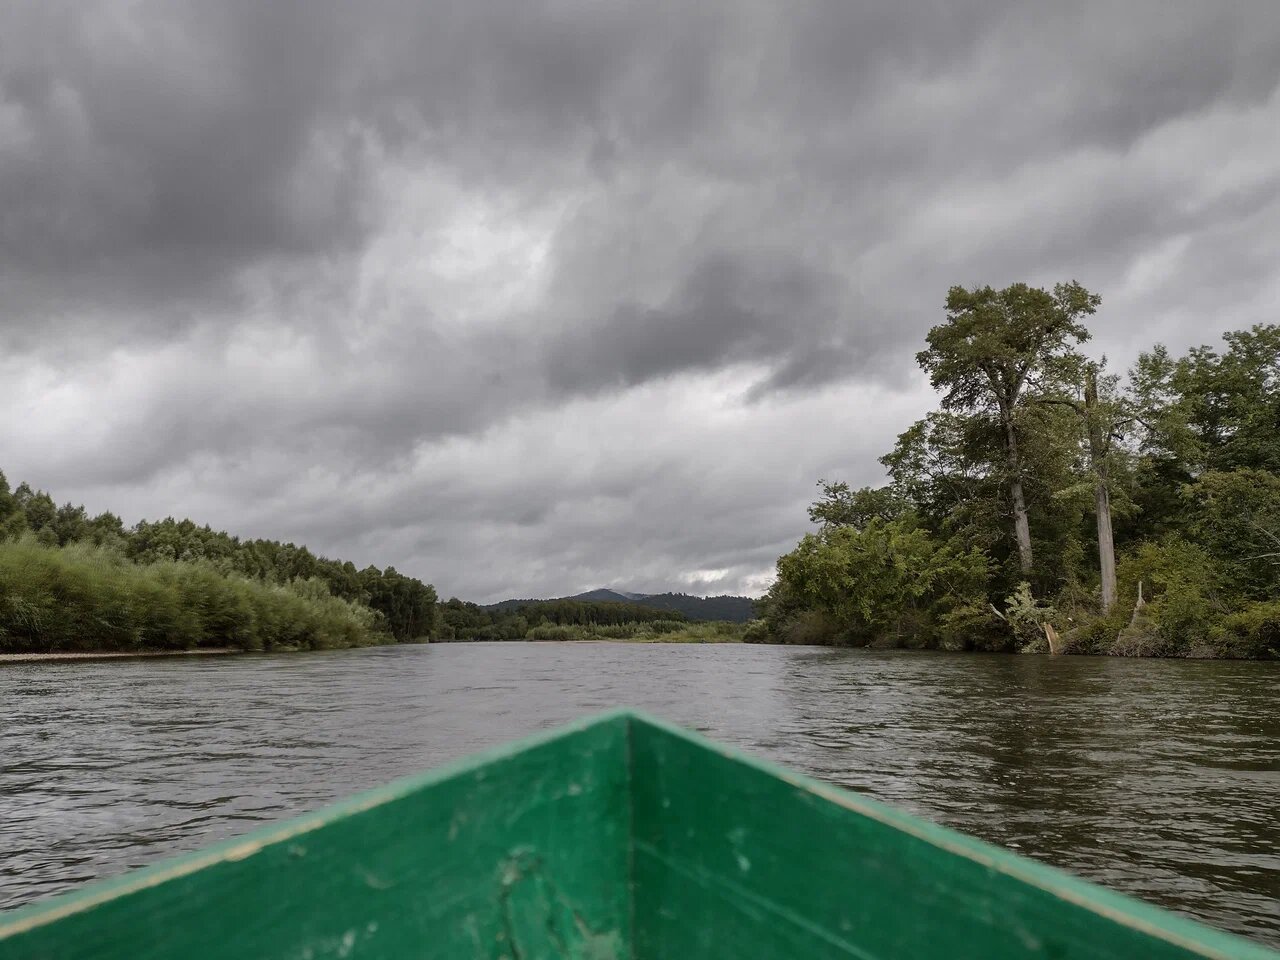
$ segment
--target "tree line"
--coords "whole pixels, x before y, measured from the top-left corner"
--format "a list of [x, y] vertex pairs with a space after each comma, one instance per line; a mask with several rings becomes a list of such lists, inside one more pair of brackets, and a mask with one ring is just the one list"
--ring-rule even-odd
[[[742, 596], [723, 595], [704, 597], [672, 592], [657, 594], [623, 594], [607, 588], [603, 588], [571, 596], [552, 599], [593, 602], [623, 603], [678, 612], [691, 621], [717, 621], [745, 623], [754, 618], [754, 605], [750, 598]], [[548, 600], [527, 599], [510, 599], [487, 605], [486, 609], [508, 609]]]
[[315, 555], [305, 547], [269, 540], [239, 538], [187, 520], [167, 519], [127, 526], [110, 511], [91, 517], [82, 506], [58, 505], [48, 494], [23, 483], [13, 490], [0, 472], [0, 650], [127, 649], [227, 646], [248, 649], [317, 648], [427, 639], [435, 632], [437, 596], [432, 586], [388, 568], [356, 568], [354, 564]]
[[678, 631], [689, 625], [689, 619], [681, 613], [638, 604], [609, 601], [586, 601], [567, 599], [509, 602], [486, 607], [452, 598], [438, 606], [440, 620], [439, 639], [447, 641], [558, 640], [581, 639], [633, 639], [642, 634], [661, 635]]
[[940, 395], [939, 407], [903, 432], [884, 458], [889, 483], [857, 489], [841, 481], [823, 481], [809, 517], [820, 526], [778, 561], [778, 579], [762, 603], [762, 640], [995, 650], [1058, 648], [1065, 652], [1250, 657], [1280, 657], [1280, 325], [1262, 325], [1225, 334], [1222, 346], [1200, 346], [1176, 357], [1156, 344], [1122, 375], [1080, 350], [1090, 335], [1084, 321], [1099, 308], [1100, 298], [1073, 281], [1047, 290], [1018, 283], [1003, 289], [952, 287], [946, 300], [946, 321], [931, 329], [916, 360]]

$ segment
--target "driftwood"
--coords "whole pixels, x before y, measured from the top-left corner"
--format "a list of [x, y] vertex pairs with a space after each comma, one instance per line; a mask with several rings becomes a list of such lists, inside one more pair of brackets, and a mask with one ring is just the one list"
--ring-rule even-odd
[[1053, 626], [1046, 621], [1043, 626], [1051, 654], [1059, 654], [1063, 652], [1064, 645], [1057, 632]]

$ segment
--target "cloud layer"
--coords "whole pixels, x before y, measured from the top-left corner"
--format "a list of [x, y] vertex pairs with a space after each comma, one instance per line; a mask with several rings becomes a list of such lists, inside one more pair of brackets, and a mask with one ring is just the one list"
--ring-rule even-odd
[[874, 483], [877, 455], [931, 400], [911, 358], [951, 284], [1078, 279], [1105, 298], [1093, 325], [1098, 347], [1123, 361], [1156, 339], [1178, 347], [1251, 322], [1275, 321], [1280, 285], [1273, 238], [1280, 219], [1280, 14], [1271, 3], [1061, 4], [1052, 10], [999, 1], [892, 5], [813, 0], [792, 3], [426, 2], [49, 0], [0, 10], [0, 468], [68, 498], [138, 517], [183, 514], [247, 534], [287, 538], [360, 562], [389, 563], [471, 599], [560, 594], [602, 585], [711, 592], [761, 589], [774, 558], [805, 529], [804, 507], [819, 476]]

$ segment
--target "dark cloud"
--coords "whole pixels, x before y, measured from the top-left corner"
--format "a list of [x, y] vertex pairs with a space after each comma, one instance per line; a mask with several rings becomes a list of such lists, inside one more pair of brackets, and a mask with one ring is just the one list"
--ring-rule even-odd
[[259, 5], [140, 5], [129, 11], [119, 5], [20, 5], [31, 22], [6, 32], [4, 99], [17, 129], [0, 186], [5, 209], [3, 252], [8, 263], [71, 270], [104, 255], [124, 261], [170, 251], [177, 257], [198, 257], [215, 262], [249, 259], [277, 250], [309, 252], [328, 246], [352, 217], [348, 178], [359, 172], [347, 142], [321, 143], [327, 132], [322, 105], [335, 91], [331, 74], [341, 36], [306, 29], [303, 4], [287, 3]]
[[0, 466], [62, 494], [138, 514], [182, 513], [404, 568], [471, 595], [550, 593], [600, 585], [734, 589], [757, 586], [773, 555], [804, 528], [804, 507], [818, 475], [875, 481], [875, 455], [930, 401], [910, 359], [951, 284], [1078, 279], [1104, 295], [1097, 345], [1122, 361], [1153, 340], [1204, 341], [1225, 328], [1273, 318], [1280, 286], [1272, 252], [1280, 186], [1280, 16], [1271, 2], [1026, 5], [1003, 1], [891, 4], [839, 0], [625, 3], [572, 0], [462, 4], [395, 0], [231, 0], [225, 3], [50, 0], [0, 7]]
[[[546, 364], [552, 387], [565, 392], [628, 387], [681, 372], [714, 369], [729, 363], [754, 362], [791, 369], [825, 365], [808, 352], [816, 345], [838, 355], [842, 376], [852, 372], [844, 339], [857, 322], [849, 308], [844, 282], [838, 276], [820, 273], [781, 250], [763, 254], [713, 253], [693, 267], [669, 300], [657, 308], [624, 303], [608, 316], [576, 324], [547, 343]], [[779, 383], [793, 383], [801, 378], [797, 375]]]

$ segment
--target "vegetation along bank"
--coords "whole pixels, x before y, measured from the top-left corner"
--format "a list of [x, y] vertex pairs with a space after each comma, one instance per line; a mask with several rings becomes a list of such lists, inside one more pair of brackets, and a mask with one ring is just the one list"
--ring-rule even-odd
[[1154, 345], [1122, 377], [1079, 351], [1090, 334], [1083, 321], [1099, 307], [1099, 298], [1074, 282], [1047, 290], [1016, 284], [1003, 290], [951, 288], [945, 322], [931, 329], [917, 360], [941, 394], [940, 407], [906, 430], [883, 459], [890, 482], [873, 488], [824, 481], [809, 516], [820, 526], [778, 561], [778, 579], [762, 603], [763, 625], [747, 637], [781, 642], [989, 650], [1044, 650], [1052, 633], [1063, 652], [1163, 656], [1280, 657], [1280, 325], [1262, 325], [1226, 334], [1222, 345], [1196, 347], [1180, 357]]
[[58, 653], [245, 650], [249, 651], [309, 650], [428, 640], [597, 640], [643, 642], [728, 642], [742, 639], [743, 623], [700, 622], [672, 607], [685, 603], [699, 609], [709, 603], [678, 595], [646, 596], [644, 604], [582, 600], [510, 601], [487, 608], [455, 599], [440, 603], [433, 587], [391, 569], [364, 568], [314, 555], [307, 548], [269, 540], [244, 540], [187, 520], [144, 521], [130, 528], [111, 512], [91, 517], [78, 505], [57, 506], [50, 496], [23, 483], [13, 490], [0, 472], [0, 656]]
[[304, 547], [267, 540], [243, 540], [189, 521], [169, 519], [127, 527], [111, 512], [90, 518], [81, 506], [56, 506], [52, 498], [23, 484], [14, 491], [0, 472], [0, 653], [35, 653], [57, 651], [131, 651], [224, 648], [258, 651], [320, 649], [428, 639], [436, 624], [436, 592], [431, 586], [396, 572], [394, 568], [357, 570], [353, 564], [316, 556]]

